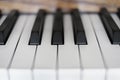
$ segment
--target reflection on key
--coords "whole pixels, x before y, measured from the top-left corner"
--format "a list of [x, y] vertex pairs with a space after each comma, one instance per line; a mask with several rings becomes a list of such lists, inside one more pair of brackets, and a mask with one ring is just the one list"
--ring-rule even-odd
[[56, 11], [55, 16], [53, 26], [52, 41], [51, 44], [54, 45], [60, 45], [64, 44], [64, 38], [63, 25], [63, 14], [61, 10], [62, 9], [57, 9], [57, 13]]
[[1, 24], [0, 29], [0, 44], [5, 45], [6, 42], [15, 24], [19, 15], [19, 12], [16, 10], [14, 10], [10, 12], [4, 22]]
[[111, 41], [112, 44], [120, 44], [120, 30], [117, 25], [112, 18], [109, 13], [105, 8], [102, 8], [100, 12], [100, 17], [103, 23], [104, 27], [106, 31], [110, 41]]
[[39, 13], [38, 11], [37, 16], [32, 30], [30, 39], [29, 44], [32, 45], [37, 45], [41, 44], [41, 40], [43, 31], [44, 22], [46, 14], [46, 11], [42, 10], [39, 10]]
[[86, 45], [87, 43], [85, 34], [82, 22], [79, 14], [79, 10], [77, 9], [73, 9], [71, 12], [72, 20], [73, 24], [74, 38], [75, 44], [80, 45]]

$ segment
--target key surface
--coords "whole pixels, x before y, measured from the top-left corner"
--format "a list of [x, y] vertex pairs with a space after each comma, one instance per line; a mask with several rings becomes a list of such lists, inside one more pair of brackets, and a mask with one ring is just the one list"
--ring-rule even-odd
[[43, 36], [42, 40], [41, 45], [39, 45], [37, 49], [35, 61], [33, 70], [34, 74], [34, 76], [35, 80], [56, 80], [56, 68], [57, 58], [56, 60], [57, 56], [57, 46], [55, 45], [51, 45], [52, 32], [53, 20], [53, 15], [49, 14], [46, 16], [44, 31], [43, 29]]
[[58, 9], [55, 14], [54, 19], [53, 26], [52, 39], [51, 44], [54, 45], [63, 45], [64, 43], [64, 38], [63, 25], [63, 12], [62, 11]]
[[[97, 14], [95, 15], [91, 15], [91, 19], [93, 24], [93, 26], [95, 30], [96, 35], [98, 39], [99, 43], [102, 53], [105, 63], [107, 71], [107, 75], [106, 76], [108, 80], [119, 80], [120, 78], [120, 68], [119, 70], [120, 66], [120, 61], [119, 63], [120, 59], [120, 46], [118, 45], [112, 45], [111, 42], [110, 42], [106, 32], [101, 21], [99, 16]], [[118, 20], [116, 19], [115, 19], [113, 20]]]
[[81, 19], [81, 18], [79, 14], [79, 10], [77, 9], [73, 9], [71, 12], [72, 20], [73, 26], [74, 36], [74, 40], [75, 44], [80, 45], [86, 45], [87, 43], [85, 34], [83, 25]]
[[10, 12], [7, 17], [1, 25], [0, 28], [0, 44], [5, 45], [6, 41], [7, 41], [10, 34], [16, 22], [19, 15], [19, 12], [16, 10], [14, 10]]
[[[26, 21], [26, 16], [25, 15], [21, 15], [18, 19], [18, 21], [17, 21], [13, 30], [11, 33], [9, 38], [6, 44], [7, 45], [0, 45], [0, 80], [5, 80], [3, 79], [8, 80], [8, 70], [7, 70], [11, 61], [12, 57], [14, 53], [14, 51], [17, 45], [17, 43], [19, 39], [21, 33], [23, 29], [24, 25]], [[0, 23], [4, 21], [7, 16], [5, 16], [7, 15], [3, 16], [0, 22]]]
[[22, 33], [17, 47], [13, 58], [9, 68], [10, 78], [12, 80], [32, 80], [32, 76], [31, 69], [33, 65], [33, 62], [36, 49], [36, 45], [28, 45], [29, 40], [30, 36], [30, 33], [32, 29], [32, 27], [34, 23], [36, 16], [37, 15], [28, 15], [27, 22], [26, 21], [25, 27]]
[[42, 10], [39, 10], [39, 13], [38, 11], [37, 16], [32, 30], [30, 39], [29, 44], [32, 45], [37, 45], [41, 44], [42, 32], [43, 32], [44, 22], [46, 14], [46, 11]]
[[101, 51], [100, 51], [96, 36], [92, 27], [92, 25], [88, 14], [83, 14], [81, 15], [81, 19], [82, 19], [85, 31], [88, 44], [89, 45], [79, 45], [80, 57], [81, 57], [83, 73], [82, 76], [83, 74], [83, 80], [97, 80], [95, 79], [100, 80], [104, 80], [105, 78], [105, 67], [101, 53]]
[[80, 70], [81, 72], [80, 65], [81, 63], [78, 50], [78, 45], [75, 45], [74, 42], [74, 40], [72, 27], [72, 23], [71, 16], [69, 14], [65, 14], [67, 15], [64, 15], [64, 20], [63, 18], [64, 22], [64, 28], [65, 36], [64, 34], [65, 38], [65, 42], [64, 45], [58, 45], [58, 63], [57, 61], [58, 65], [58, 68], [59, 80], [80, 80]]
[[112, 44], [119, 44], [120, 42], [120, 30], [117, 25], [112, 18], [109, 13], [105, 8], [102, 8], [100, 12], [100, 17], [104, 25], [104, 27], [106, 31], [110, 41], [111, 41]]

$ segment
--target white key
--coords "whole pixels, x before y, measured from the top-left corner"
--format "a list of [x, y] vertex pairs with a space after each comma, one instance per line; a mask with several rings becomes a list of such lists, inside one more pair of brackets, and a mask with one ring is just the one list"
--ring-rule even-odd
[[[8, 80], [8, 74], [6, 69], [4, 68], [3, 70], [0, 66], [0, 80]], [[5, 15], [4, 14], [0, 20], [0, 26], [6, 18], [8, 16]], [[3, 64], [3, 63], [4, 62], [0, 63]], [[2, 57], [2, 56], [1, 55], [1, 57]]]
[[47, 15], [44, 28], [42, 40], [41, 45], [38, 46], [36, 56], [34, 67], [34, 80], [56, 80], [56, 62], [57, 50], [57, 46], [55, 45], [51, 45], [52, 28], [53, 24], [52, 26], [53, 22], [53, 16], [51, 15]]
[[58, 72], [59, 76], [59, 80], [80, 80], [80, 62], [78, 49], [78, 45], [75, 45], [74, 43], [73, 32], [72, 27], [72, 23], [70, 15], [65, 15], [64, 18], [64, 36], [65, 34], [64, 38], [65, 36], [64, 41], [65, 39], [64, 44], [65, 45], [59, 45], [58, 48], [58, 69], [59, 71], [58, 70], [59, 74]]
[[32, 78], [31, 70], [34, 58], [35, 50], [36, 50], [36, 46], [34, 45], [28, 45], [31, 32], [36, 16], [34, 15], [29, 15], [27, 21], [26, 25], [25, 26], [24, 30], [21, 36], [20, 40], [18, 44], [18, 47], [17, 48], [11, 64], [10, 68], [9, 72], [10, 70], [10, 79], [13, 80], [32, 80], [31, 76]]
[[99, 15], [91, 15], [91, 19], [96, 33], [98, 39], [102, 52], [103, 58], [104, 56], [105, 63], [107, 67], [107, 80], [120, 80], [120, 61], [119, 63], [120, 59], [120, 46], [118, 45], [113, 45], [111, 44], [109, 39], [107, 35], [103, 25], [99, 17], [97, 16]]
[[[6, 45], [0, 45], [0, 80], [8, 80], [8, 70], [7, 70], [9, 66], [9, 64], [14, 53], [14, 51], [16, 47], [18, 41], [23, 28], [26, 20], [26, 16], [22, 15], [24, 16], [20, 16], [13, 29], [7, 41]], [[5, 15], [2, 19], [5, 19], [6, 16]], [[3, 22], [4, 20], [1, 21]]]
[[85, 31], [88, 45], [79, 45], [80, 54], [82, 63], [83, 73], [83, 80], [104, 80], [105, 78], [105, 72], [104, 63], [102, 59], [102, 56], [100, 51], [99, 46], [97, 42], [97, 40], [93, 29], [92, 26], [89, 16], [90, 15], [84, 14], [81, 15], [81, 16]]
[[0, 26], [2, 24], [5, 19], [6, 19], [7, 15], [3, 15], [1, 19], [0, 20]]

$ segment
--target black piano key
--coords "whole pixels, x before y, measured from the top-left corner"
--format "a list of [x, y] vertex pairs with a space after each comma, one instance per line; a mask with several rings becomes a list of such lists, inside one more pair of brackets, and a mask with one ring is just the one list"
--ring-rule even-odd
[[6, 42], [15, 24], [19, 16], [19, 12], [16, 10], [14, 10], [10, 12], [7, 17], [1, 25], [0, 28], [0, 43], [1, 45], [5, 45]]
[[30, 45], [40, 45], [41, 43], [42, 36], [44, 23], [46, 14], [46, 11], [44, 10], [39, 10], [37, 14], [37, 16], [32, 30], [30, 39], [29, 44]]
[[118, 8], [118, 10], [117, 14], [120, 19], [120, 8]]
[[74, 39], [75, 44], [78, 45], [87, 45], [87, 42], [85, 33], [83, 25], [81, 19], [80, 14], [78, 9], [73, 9], [71, 12], [71, 14], [73, 25]]
[[1, 9], [0, 12], [0, 19], [2, 15]]
[[53, 26], [52, 39], [51, 44], [54, 45], [63, 45], [64, 43], [64, 37], [63, 24], [63, 11], [62, 13], [61, 9], [58, 9], [55, 14]]
[[118, 26], [112, 18], [107, 10], [108, 9], [102, 8], [100, 12], [100, 17], [103, 23], [104, 27], [106, 31], [110, 41], [111, 41], [112, 44], [120, 44], [120, 30]]

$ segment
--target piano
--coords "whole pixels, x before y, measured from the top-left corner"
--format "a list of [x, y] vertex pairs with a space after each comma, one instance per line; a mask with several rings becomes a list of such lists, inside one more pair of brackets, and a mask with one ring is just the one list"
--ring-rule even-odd
[[[68, 10], [62, 8], [58, 8], [54, 11], [50, 11], [42, 8], [37, 9], [36, 8], [37, 12], [31, 13], [31, 9], [25, 12], [26, 8], [20, 9], [10, 9], [5, 6], [3, 9], [0, 5], [1, 10], [0, 13], [0, 80], [120, 80], [120, 9], [118, 6], [115, 11], [112, 8], [111, 10], [105, 7], [101, 7], [94, 12], [93, 8], [88, 10], [87, 7], [84, 12], [77, 8], [71, 8]], [[8, 4], [9, 1], [0, 1], [2, 5]], [[12, 3], [8, 5], [14, 5]], [[67, 6], [62, 6], [65, 7]]]

